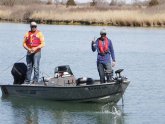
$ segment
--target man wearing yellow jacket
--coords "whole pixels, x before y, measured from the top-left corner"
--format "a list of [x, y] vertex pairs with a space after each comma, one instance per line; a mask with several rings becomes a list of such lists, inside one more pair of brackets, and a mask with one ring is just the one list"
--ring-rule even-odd
[[31, 77], [33, 69], [34, 69], [33, 83], [37, 83], [39, 78], [39, 66], [41, 55], [41, 47], [42, 49], [45, 45], [43, 33], [38, 30], [37, 29], [37, 23], [35, 22], [31, 22], [30, 25], [31, 30], [26, 33], [24, 37], [23, 46], [27, 51], [26, 62], [27, 60], [27, 70], [25, 82], [27, 84], [29, 84], [31, 80]]

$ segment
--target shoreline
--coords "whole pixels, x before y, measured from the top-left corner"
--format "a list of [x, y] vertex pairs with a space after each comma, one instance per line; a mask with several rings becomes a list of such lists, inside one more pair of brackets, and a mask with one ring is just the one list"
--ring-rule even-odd
[[78, 25], [82, 26], [80, 25], [85, 26], [108, 26], [123, 27], [135, 27], [150, 28], [165, 28], [165, 24], [163, 25], [158, 25], [160, 24], [150, 26], [152, 25], [148, 24], [149, 25], [145, 24], [141, 26], [141, 25], [137, 23], [136, 25], [136, 23], [132, 25], [128, 24], [130, 23], [122, 25], [118, 24], [115, 24], [115, 25], [112, 23], [96, 22], [80, 21], [69, 21], [71, 20], [66, 21], [52, 20], [37, 20], [33, 19], [29, 20], [20, 20], [4, 19], [0, 19], [0, 24], [1, 22], [14, 23], [31, 23], [29, 22], [34, 21], [38, 23], [39, 24], [57, 25]]
[[55, 7], [57, 6], [49, 5], [36, 5], [32, 6], [19, 5], [12, 7], [8, 7], [0, 6], [0, 22], [9, 22], [24, 23], [28, 23], [32, 21], [35, 21], [40, 24], [64, 25], [81, 25], [102, 26], [111, 26], [132, 27], [165, 27], [165, 15], [164, 10], [158, 11], [157, 12], [155, 8], [140, 8], [136, 9], [132, 7], [130, 10], [130, 8], [125, 9], [121, 8], [113, 9], [105, 9], [107, 10], [88, 7], [84, 8], [72, 7], [67, 8], [63, 6]]

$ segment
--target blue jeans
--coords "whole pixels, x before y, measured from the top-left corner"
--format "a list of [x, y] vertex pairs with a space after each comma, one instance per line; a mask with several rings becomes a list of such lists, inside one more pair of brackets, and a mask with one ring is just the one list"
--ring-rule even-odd
[[39, 52], [31, 54], [27, 54], [26, 59], [27, 63], [27, 67], [26, 80], [24, 81], [30, 82], [31, 81], [31, 77], [33, 69], [34, 67], [34, 73], [33, 80], [34, 82], [38, 82], [39, 76], [39, 65], [41, 56], [41, 52], [39, 50]]
[[[107, 82], [105, 80], [105, 75], [107, 77], [107, 81], [111, 80], [111, 79], [113, 75], [113, 71], [111, 65], [111, 63], [110, 62], [106, 63], [100, 63], [98, 60], [97, 64], [97, 68], [99, 73], [100, 78], [100, 82], [103, 83]], [[111, 72], [109, 74], [105, 74], [105, 71]]]

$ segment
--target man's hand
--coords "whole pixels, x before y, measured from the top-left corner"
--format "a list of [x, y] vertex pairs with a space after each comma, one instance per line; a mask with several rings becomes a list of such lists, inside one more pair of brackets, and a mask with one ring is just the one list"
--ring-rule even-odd
[[38, 49], [38, 47], [35, 47], [31, 49], [31, 53], [35, 53]]
[[116, 63], [115, 61], [112, 61], [112, 67], [115, 67]]
[[95, 41], [92, 41], [91, 45], [92, 43], [92, 46], [94, 46], [96, 45]]
[[31, 48], [29, 48], [27, 49], [30, 54], [37, 52], [35, 51], [39, 49], [36, 47], [34, 48], [29, 49]]
[[96, 50], [96, 45], [95, 41], [92, 41], [91, 44], [91, 48], [94, 53]]
[[32, 53], [32, 49], [28, 48], [27, 47], [27, 51], [30, 53]]

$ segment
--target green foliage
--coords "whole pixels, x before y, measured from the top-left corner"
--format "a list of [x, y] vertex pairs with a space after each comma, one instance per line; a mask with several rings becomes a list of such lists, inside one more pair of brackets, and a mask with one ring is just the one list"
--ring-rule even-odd
[[159, 4], [158, 0], [152, 0], [149, 2], [149, 6], [154, 6]]
[[66, 6], [75, 6], [76, 4], [74, 0], [68, 0], [66, 4]]

